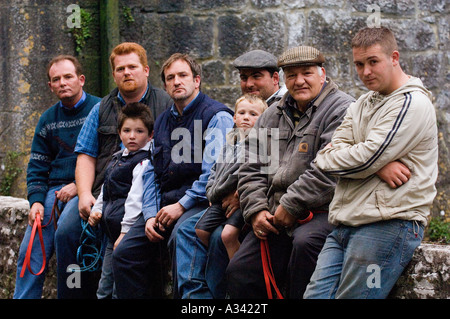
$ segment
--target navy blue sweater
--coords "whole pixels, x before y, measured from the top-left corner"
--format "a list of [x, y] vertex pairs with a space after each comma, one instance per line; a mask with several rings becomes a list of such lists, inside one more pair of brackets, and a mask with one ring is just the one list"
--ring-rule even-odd
[[48, 191], [49, 187], [74, 182], [76, 161], [77, 156], [74, 151], [78, 135], [85, 120], [93, 106], [98, 103], [101, 99], [86, 93], [86, 98], [83, 103], [73, 109], [68, 109], [60, 106], [59, 102], [49, 108], [42, 114], [36, 127], [31, 148], [31, 152], [27, 170], [27, 177], [28, 199], [31, 206], [35, 202], [39, 202], [44, 203], [45, 197]]

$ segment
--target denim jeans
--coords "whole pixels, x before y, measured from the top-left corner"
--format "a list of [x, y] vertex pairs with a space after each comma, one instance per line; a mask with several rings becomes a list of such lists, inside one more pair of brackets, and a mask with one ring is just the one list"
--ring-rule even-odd
[[105, 240], [107, 243], [102, 262], [102, 270], [97, 292], [97, 299], [117, 299], [117, 296], [115, 292], [113, 271], [112, 268], [112, 255], [113, 251], [114, 243], [107, 239]]
[[198, 238], [195, 231], [195, 226], [197, 222], [206, 210], [202, 211], [191, 217], [181, 224], [176, 234], [177, 243], [176, 248], [177, 272], [178, 292], [180, 297], [184, 299], [202, 299], [225, 298], [225, 285], [223, 280], [228, 260], [228, 256], [221, 240], [221, 234], [222, 226], [211, 234], [209, 247], [205, 247]]
[[[27, 270], [25, 271], [24, 276], [20, 279], [23, 264], [31, 234], [32, 226], [28, 225], [21, 244], [17, 264], [17, 269], [15, 289], [13, 299], [40, 299], [42, 296], [43, 285], [48, 267], [48, 263], [54, 252], [54, 241], [55, 229], [52, 222], [47, 227], [42, 228], [42, 233], [44, 242], [46, 257], [46, 266], [44, 272], [38, 276], [32, 274]], [[36, 233], [31, 254], [30, 263], [31, 269], [36, 273], [42, 268], [42, 253], [38, 234]], [[44, 209], [44, 218], [41, 225], [47, 224], [51, 217], [51, 213], [55, 198], [55, 192], [61, 189], [63, 185], [59, 185], [49, 189], [45, 198]], [[59, 203], [61, 214], [65, 213], [73, 203], [73, 199], [66, 204]], [[74, 204], [77, 205], [78, 201]]]
[[319, 256], [315, 271], [304, 295], [304, 299], [382, 299], [387, 297], [392, 288], [411, 259], [416, 248], [422, 242], [424, 226], [414, 221], [394, 219], [395, 220], [382, 221], [357, 227], [339, 226], [329, 235]]
[[224, 226], [223, 225], [218, 227], [212, 232], [210, 237], [208, 251], [208, 255], [205, 272], [205, 280], [208, 287], [212, 294], [214, 299], [222, 299], [226, 298], [226, 283], [225, 276], [227, 267], [229, 262], [229, 258], [221, 237]]

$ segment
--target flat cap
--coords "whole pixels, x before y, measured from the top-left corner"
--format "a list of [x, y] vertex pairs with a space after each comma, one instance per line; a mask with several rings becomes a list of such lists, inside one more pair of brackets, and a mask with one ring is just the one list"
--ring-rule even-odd
[[254, 50], [247, 52], [237, 58], [233, 62], [233, 66], [238, 69], [247, 68], [275, 69], [278, 69], [276, 57], [270, 53], [262, 50]]
[[325, 61], [325, 59], [318, 49], [308, 46], [299, 46], [297, 47], [291, 48], [287, 50], [279, 57], [278, 62], [278, 67], [294, 66], [309, 65], [322, 65]]

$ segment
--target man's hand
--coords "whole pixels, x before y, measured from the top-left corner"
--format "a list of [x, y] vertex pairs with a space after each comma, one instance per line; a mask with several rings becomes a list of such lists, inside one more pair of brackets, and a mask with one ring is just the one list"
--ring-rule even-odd
[[222, 203], [222, 207], [226, 212], [226, 217], [229, 218], [234, 212], [240, 208], [239, 196], [237, 191], [236, 191], [229, 194], [225, 197], [223, 198]]
[[177, 203], [172, 204], [164, 207], [160, 209], [156, 216], [156, 223], [161, 225], [165, 229], [169, 227], [177, 221], [183, 213], [184, 213], [185, 209], [182, 205], [177, 202]]
[[151, 242], [159, 242], [163, 240], [164, 240], [164, 238], [159, 232], [158, 234], [157, 228], [159, 228], [159, 226], [156, 222], [156, 218], [152, 217], [154, 218], [149, 218], [146, 222], [145, 229], [145, 233], [148, 238]]
[[58, 199], [59, 200], [65, 203], [66, 203], [70, 200], [77, 195], [77, 188], [75, 184], [76, 183], [70, 183], [61, 188], [60, 190], [56, 192], [56, 196]]
[[387, 164], [376, 173], [378, 177], [388, 184], [392, 188], [396, 188], [401, 186], [409, 180], [411, 176], [411, 173], [407, 166], [399, 161], [395, 161]]
[[44, 215], [44, 206], [39, 202], [35, 202], [32, 206], [29, 213], [28, 218], [28, 224], [31, 226], [33, 226], [34, 221], [36, 217], [36, 213], [38, 213], [39, 211], [41, 221], [43, 221]]
[[276, 210], [274, 216], [273, 220], [273, 224], [277, 226], [288, 227], [289, 227], [293, 226], [296, 220], [296, 217], [292, 215], [286, 210], [284, 208], [282, 205], [279, 205]]
[[279, 234], [278, 230], [273, 226], [273, 215], [271, 215], [271, 213], [265, 210], [255, 214], [251, 217], [251, 222], [253, 230], [257, 238], [264, 240], [267, 239], [268, 234], [271, 232], [278, 234]]
[[79, 203], [78, 205], [80, 217], [84, 220], [86, 220], [90, 217], [91, 208], [95, 203], [96, 199], [95, 198], [90, 192], [87, 192], [83, 194], [79, 194]]

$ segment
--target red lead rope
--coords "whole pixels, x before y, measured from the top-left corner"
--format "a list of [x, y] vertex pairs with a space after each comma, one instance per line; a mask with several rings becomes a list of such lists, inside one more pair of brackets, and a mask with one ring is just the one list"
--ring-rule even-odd
[[[276, 292], [277, 299], [284, 299], [276, 284], [276, 283], [272, 268], [270, 255], [268, 241], [266, 240], [260, 240], [261, 252], [262, 264], [267, 293], [269, 299], [273, 299], [272, 290], [271, 284]], [[297, 223], [304, 224], [310, 221], [313, 217], [313, 212], [310, 211], [308, 217], [302, 220], [297, 220]]]
[[[57, 223], [57, 216], [55, 215], [55, 211], [57, 212], [59, 218], [60, 212], [58, 206], [58, 200], [55, 196], [55, 200], [53, 205], [50, 219], [46, 225], [42, 226], [41, 223], [40, 212], [36, 212], [35, 220], [33, 224], [32, 230], [25, 257], [20, 276], [22, 278], [24, 275], [26, 269], [28, 269], [31, 274], [36, 275], [40, 275], [44, 271], [46, 264], [46, 254], [45, 249], [42, 232], [42, 228], [44, 228], [49, 225], [53, 218], [55, 230]], [[34, 273], [31, 268], [30, 262], [34, 239], [36, 235], [36, 231], [38, 232], [42, 253], [42, 267], [38, 273]]]
[[[44, 244], [43, 239], [41, 222], [40, 221], [40, 212], [36, 213], [35, 219], [32, 230], [29, 244], [28, 245], [27, 250], [22, 268], [20, 276], [22, 278], [24, 275], [26, 267], [33, 275], [39, 275], [44, 271], [46, 264], [46, 256]], [[33, 245], [34, 238], [36, 234], [36, 230], [38, 231], [40, 243], [41, 243], [41, 247], [43, 258], [43, 263], [41, 268], [39, 272], [35, 274], [32, 270], [30, 264], [31, 253]]]
[[272, 268], [269, 249], [268, 240], [260, 240], [261, 251], [262, 263], [264, 276], [268, 298], [273, 299], [272, 293], [272, 289], [271, 284], [275, 290], [277, 299], [284, 299], [276, 284], [275, 279]]

